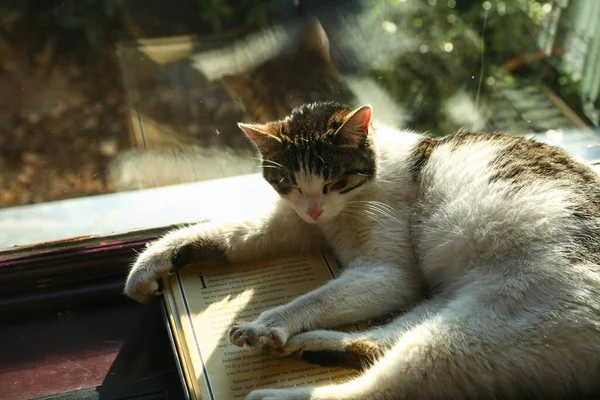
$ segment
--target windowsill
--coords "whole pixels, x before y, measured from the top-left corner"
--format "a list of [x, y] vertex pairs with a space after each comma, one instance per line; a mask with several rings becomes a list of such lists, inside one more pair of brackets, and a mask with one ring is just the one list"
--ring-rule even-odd
[[274, 191], [264, 182], [260, 174], [248, 175], [194, 183], [175, 185], [137, 191], [123, 192], [10, 208], [0, 210], [0, 232], [5, 232], [0, 237], [0, 249], [91, 235], [99, 236], [142, 229], [154, 228], [215, 218], [240, 210], [264, 206], [264, 196], [275, 195]]
[[[217, 218], [253, 208], [265, 207], [265, 199], [277, 195], [264, 181], [259, 173], [201, 182], [168, 186], [150, 189], [109, 194], [17, 207], [0, 210], [0, 232], [5, 232], [0, 237], [0, 250], [15, 247], [91, 235], [100, 236], [143, 229], [156, 228]], [[600, 164], [591, 165], [600, 174]]]

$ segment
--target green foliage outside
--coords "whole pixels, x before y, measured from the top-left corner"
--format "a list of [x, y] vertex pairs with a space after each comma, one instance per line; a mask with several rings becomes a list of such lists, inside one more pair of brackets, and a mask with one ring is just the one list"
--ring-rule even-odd
[[[122, 0], [7, 0], [0, 2], [0, 38], [17, 41], [17, 35], [28, 32], [43, 32], [56, 36], [65, 51], [97, 50], [103, 45], [113, 43], [116, 39], [128, 37], [136, 30], [136, 20], [143, 17], [150, 7], [156, 12], [151, 16], [153, 24], [165, 26], [167, 31], [169, 25], [176, 26], [180, 22], [176, 20], [169, 20], [170, 14], [161, 15], [161, 10], [175, 4], [160, 2], [141, 2]], [[195, 27], [198, 32], [211, 34], [222, 33], [232, 29], [237, 29], [241, 26], [253, 28], [265, 26], [269, 21], [274, 0], [187, 0], [180, 3], [176, 8], [191, 7], [196, 10], [198, 15], [185, 15], [192, 21], [198, 21]], [[26, 41], [30, 41], [35, 38], [28, 37]]]
[[[448, 131], [451, 127], [443, 114], [432, 115], [429, 110], [441, 108], [441, 102], [461, 87], [470, 90], [477, 90], [481, 68], [481, 58], [484, 53], [484, 79], [490, 76], [510, 80], [512, 75], [497, 73], [504, 64], [519, 57], [530, 57], [538, 50], [535, 40], [550, 0], [512, 0], [464, 1], [460, 0], [366, 0], [363, 4], [367, 12], [380, 13], [406, 33], [416, 38], [425, 45], [384, 65], [373, 67], [369, 73], [391, 92], [396, 100], [415, 111], [414, 122], [421, 129]], [[144, 29], [137, 29], [136, 24], [145, 17], [147, 26], [158, 25], [169, 31], [169, 26], [180, 24], [182, 18], [175, 12], [179, 9], [193, 10], [186, 15], [188, 33], [219, 34], [261, 27], [273, 22], [274, 8], [279, 6], [275, 0], [189, 0], [180, 2], [173, 13], [172, 4], [153, 0], [142, 1], [126, 0], [5, 0], [0, 3], [0, 40], [14, 45], [25, 43], [23, 51], [33, 54], [40, 52], [47, 44], [48, 38], [53, 38], [57, 52], [81, 55], [96, 52], [120, 39], [144, 36]], [[547, 78], [543, 60], [529, 60], [515, 71], [528, 81], [537, 82]], [[557, 82], [574, 102], [577, 98], [578, 83], [562, 76]], [[405, 4], [415, 6], [414, 15], [407, 18]], [[494, 89], [485, 84], [481, 88], [481, 98], [484, 102], [487, 91]]]
[[269, 22], [274, 0], [242, 0], [234, 1], [212, 0], [197, 0], [200, 11], [199, 19], [211, 28], [212, 33], [221, 33], [230, 29], [235, 29], [241, 25], [255, 27], [261, 27], [266, 26]]
[[389, 91], [393, 98], [413, 113], [409, 125], [415, 129], [428, 131], [434, 135], [442, 135], [459, 129], [443, 111], [443, 103], [458, 90], [464, 90], [479, 99], [479, 105], [485, 107], [489, 94], [500, 84], [512, 85], [517, 78], [521, 83], [537, 85], [542, 83], [560, 89], [561, 96], [576, 109], [581, 109], [581, 98], [579, 84], [569, 77], [550, 71], [548, 60], [540, 56], [536, 40], [545, 16], [551, 9], [551, 0], [495, 0], [481, 1], [437, 0], [373, 0], [368, 3], [370, 12], [382, 16], [397, 29], [398, 40], [407, 37], [417, 38], [419, 44], [416, 49], [402, 54], [383, 65], [377, 64], [370, 69], [369, 74]]

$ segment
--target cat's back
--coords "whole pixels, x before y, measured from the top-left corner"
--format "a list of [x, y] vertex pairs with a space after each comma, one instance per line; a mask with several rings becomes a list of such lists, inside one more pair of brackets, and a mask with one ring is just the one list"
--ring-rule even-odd
[[418, 203], [420, 252], [432, 269], [446, 264], [446, 273], [452, 273], [451, 264], [458, 268], [508, 258], [530, 257], [540, 248], [548, 254], [548, 249], [556, 249], [557, 253], [600, 265], [600, 177], [590, 168], [577, 160], [561, 149], [534, 141], [501, 134], [478, 134], [460, 133], [440, 140], [424, 139], [416, 146], [412, 156], [413, 178], [419, 185], [420, 194]]
[[[592, 169], [562, 149], [532, 140], [496, 133], [460, 133], [437, 140], [425, 138], [415, 148], [413, 156], [413, 178], [418, 181], [421, 189], [427, 196], [437, 196], [439, 201], [447, 201], [451, 198], [461, 198], [467, 196], [474, 201], [481, 199], [497, 202], [521, 202], [530, 198], [541, 198], [546, 206], [568, 207], [573, 202], [597, 198], [600, 193], [600, 176]], [[553, 198], [548, 197], [550, 193], [563, 194]], [[600, 216], [600, 208], [594, 211]]]

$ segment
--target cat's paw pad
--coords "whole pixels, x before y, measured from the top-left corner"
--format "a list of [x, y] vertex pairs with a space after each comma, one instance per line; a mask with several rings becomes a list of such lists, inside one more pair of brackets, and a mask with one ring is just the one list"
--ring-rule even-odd
[[253, 346], [260, 346], [277, 349], [281, 348], [285, 345], [288, 336], [286, 332], [283, 328], [275, 327], [271, 327], [255, 322], [250, 323], [244, 323], [232, 326], [229, 332], [229, 338], [231, 343], [239, 347], [243, 347], [244, 345]]

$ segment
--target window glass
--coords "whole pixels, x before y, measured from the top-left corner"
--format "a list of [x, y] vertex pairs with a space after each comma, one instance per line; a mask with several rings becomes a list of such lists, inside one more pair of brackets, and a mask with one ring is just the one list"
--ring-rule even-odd
[[376, 118], [397, 127], [426, 131], [438, 137], [463, 129], [476, 132], [501, 130], [563, 146], [592, 164], [600, 159], [598, 126], [600, 118], [600, 2], [594, 0], [499, 0], [477, 1], [432, 0], [288, 1], [258, 0], [243, 1], [182, 0], [175, 8], [170, 2], [151, 0], [105, 0], [30, 2], [13, 0], [0, 3], [0, 248], [83, 235], [150, 227], [204, 217], [191, 200], [181, 207], [174, 196], [222, 196], [222, 184], [201, 191], [198, 182], [257, 173], [256, 154], [235, 123], [240, 122], [263, 122], [284, 117], [295, 105], [318, 100], [332, 100], [357, 105], [372, 104]]

